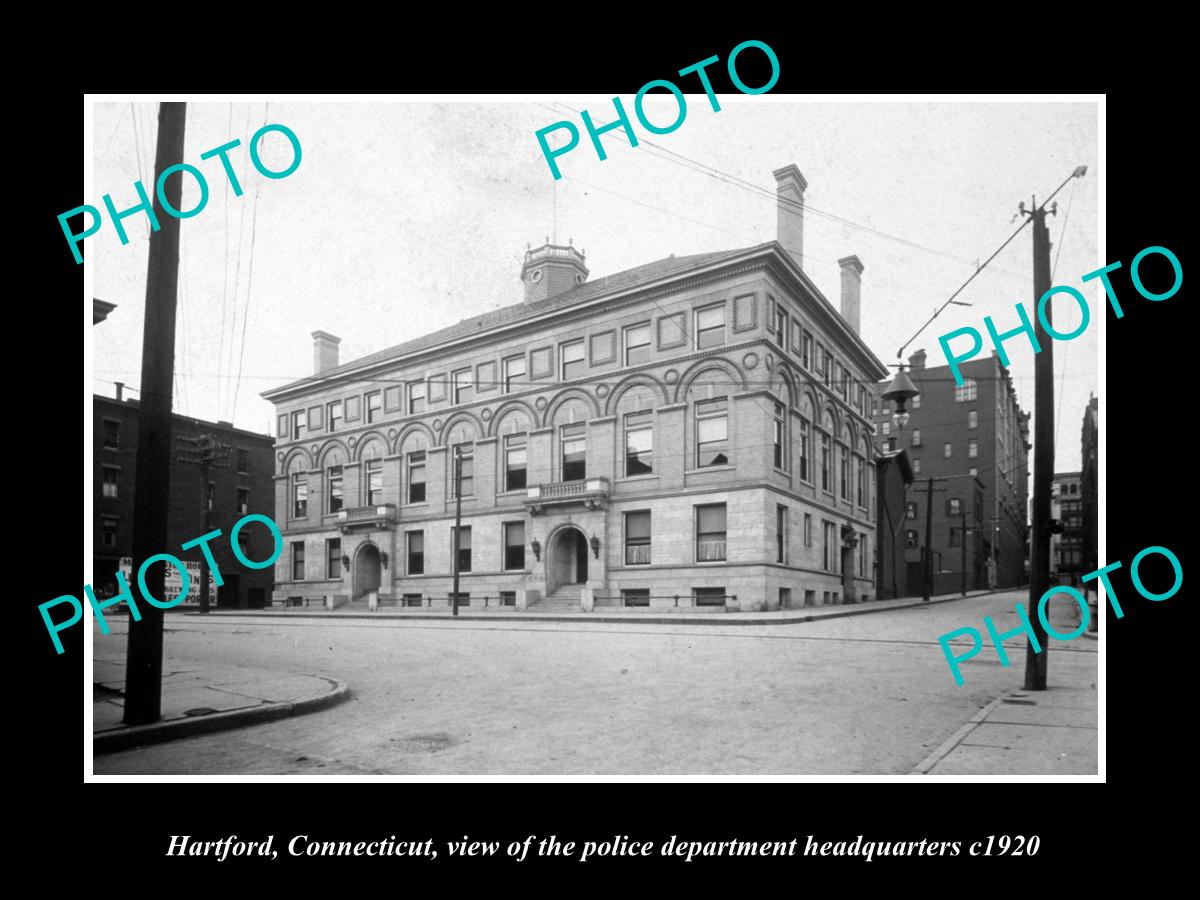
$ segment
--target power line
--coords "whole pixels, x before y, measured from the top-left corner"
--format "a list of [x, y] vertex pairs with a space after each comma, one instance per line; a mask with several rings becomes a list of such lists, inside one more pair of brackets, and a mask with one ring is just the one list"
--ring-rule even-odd
[[[218, 349], [218, 370], [220, 370], [220, 362], [223, 356], [228, 287], [229, 263], [229, 226], [228, 205], [229, 179], [226, 177], [224, 192], [224, 256], [220, 327]], [[232, 134], [233, 103], [230, 101], [226, 134]], [[220, 411], [220, 385], [218, 385], [217, 407]]]
[[[242, 331], [232, 409], [229, 420], [233, 421], [236, 415], [238, 398], [244, 358], [245, 342], [250, 306], [256, 231], [257, 207], [258, 207], [262, 181], [261, 174], [256, 180], [250, 248], [250, 252], [245, 311], [243, 315]], [[263, 127], [266, 126], [269, 113], [269, 101], [265, 103]]]

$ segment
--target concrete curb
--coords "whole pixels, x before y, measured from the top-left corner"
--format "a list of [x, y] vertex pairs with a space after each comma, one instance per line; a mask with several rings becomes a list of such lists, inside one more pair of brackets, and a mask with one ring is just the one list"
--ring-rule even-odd
[[999, 706], [1007, 699], [1015, 695], [1019, 691], [1009, 691], [993, 700], [982, 708], [942, 744], [917, 765], [909, 774], [914, 775], [925, 775], [950, 753]]
[[[718, 612], [701, 615], [683, 613], [667, 615], [639, 614], [616, 617], [593, 613], [549, 614], [508, 611], [489, 614], [458, 614], [459, 621], [499, 621], [522, 622], [634, 624], [694, 624], [736, 626], [753, 626], [795, 624], [898, 610], [977, 598], [1014, 590], [1008, 588], [969, 594], [931, 599], [928, 604], [920, 599], [900, 605], [880, 607], [878, 601], [846, 605], [844, 610], [818, 615], [812, 614], [765, 618], [773, 613], [761, 613], [764, 619], [731, 618]], [[224, 617], [235, 619], [251, 615], [291, 618], [432, 621], [452, 621], [456, 618], [447, 614], [418, 614], [366, 612], [312, 611], [307, 610], [299, 612], [284, 610], [238, 610], [214, 611], [207, 614], [207, 618]]]
[[131, 726], [93, 734], [93, 754], [102, 754], [198, 735], [233, 729], [323, 710], [349, 699], [350, 691], [347, 683], [322, 676], [313, 676], [329, 683], [333, 687], [324, 694], [289, 702], [265, 703], [259, 706], [139, 726]]

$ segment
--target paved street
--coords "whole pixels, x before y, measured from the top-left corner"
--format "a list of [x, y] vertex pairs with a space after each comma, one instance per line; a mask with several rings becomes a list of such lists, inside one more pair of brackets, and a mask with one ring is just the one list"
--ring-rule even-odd
[[[982, 628], [982, 616], [992, 615], [1002, 632], [1018, 625], [1012, 603], [1027, 596], [1021, 591], [916, 608], [792, 625], [742, 626], [443, 621], [286, 619], [262, 615], [222, 621], [173, 614], [167, 618], [166, 668], [198, 660], [319, 676], [349, 682], [351, 700], [319, 713], [94, 758], [96, 774], [434, 774], [438, 775], [907, 774], [989, 702], [1022, 684], [1024, 638], [1009, 639], [1011, 667], [1003, 668], [990, 644], [963, 668], [966, 685], [956, 688], [936, 637], [961, 625]], [[1073, 684], [1095, 697], [1097, 642], [1083, 638], [1051, 644], [1050, 685]], [[93, 632], [96, 660], [119, 658], [125, 650], [124, 626], [114, 623], [112, 636]], [[1069, 601], [1052, 618], [1063, 632], [1075, 621]], [[1095, 755], [1079, 760], [1076, 774], [1095, 774]]]

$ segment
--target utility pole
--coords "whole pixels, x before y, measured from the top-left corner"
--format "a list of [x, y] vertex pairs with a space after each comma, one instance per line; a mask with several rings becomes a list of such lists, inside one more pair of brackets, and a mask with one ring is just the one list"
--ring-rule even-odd
[[[179, 259], [179, 219], [165, 212], [154, 186], [161, 172], [183, 161], [186, 103], [160, 102], [155, 165], [155, 182], [151, 189], [154, 215], [161, 227], [150, 235], [143, 336], [132, 543], [132, 573], [139, 572], [142, 561], [168, 551], [168, 503], [170, 480], [172, 394]], [[147, 602], [139, 607], [140, 620], [130, 619], [127, 645], [124, 722], [129, 725], [149, 724], [161, 716], [163, 610]], [[164, 600], [164, 566], [158, 563], [146, 569], [145, 589], [160, 602]], [[176, 210], [182, 209], [182, 172], [175, 172], [164, 181], [165, 200]]]
[[931, 598], [933, 578], [932, 563], [932, 503], [934, 488], [934, 477], [928, 477], [927, 488], [926, 524], [924, 567], [923, 573], [924, 579], [923, 602], [929, 602]]
[[461, 446], [455, 445], [454, 480], [456, 502], [455, 507], [455, 521], [452, 546], [453, 565], [452, 570], [453, 574], [452, 615], [458, 617], [458, 601], [460, 581], [459, 560], [461, 520], [461, 487], [462, 469]]
[[[1042, 652], [1036, 653], [1031, 642], [1026, 649], [1025, 690], [1045, 690], [1047, 686], [1048, 654], [1048, 637], [1036, 611], [1041, 597], [1049, 587], [1051, 489], [1054, 469], [1053, 383], [1053, 341], [1042, 326], [1042, 315], [1035, 317], [1035, 339], [1042, 349], [1035, 356], [1035, 387], [1034, 484], [1030, 546], [1030, 588], [1028, 609], [1034, 612], [1029, 621]], [[1035, 197], [1031, 213], [1033, 230], [1034, 309], [1051, 284], [1050, 236], [1045, 220], [1047, 209], [1037, 206]], [[1052, 326], [1051, 306], [1047, 303], [1044, 310], [1045, 324]]]
[[961, 593], [964, 598], [967, 594], [967, 544], [966, 540], [967, 534], [965, 503], [964, 509], [960, 510], [961, 526], [960, 542], [961, 544], [961, 564], [962, 568], [961, 585]]
[[[201, 473], [201, 498], [202, 534], [208, 534], [211, 529], [211, 506], [209, 498], [210, 468], [227, 468], [227, 460], [231, 447], [216, 440], [213, 434], [204, 434], [196, 437], [181, 437], [180, 442], [185, 445], [177, 449], [181, 461], [199, 465]], [[201, 575], [199, 601], [199, 612], [206, 615], [209, 611], [209, 588], [210, 574], [205, 560], [201, 559], [200, 566]]]

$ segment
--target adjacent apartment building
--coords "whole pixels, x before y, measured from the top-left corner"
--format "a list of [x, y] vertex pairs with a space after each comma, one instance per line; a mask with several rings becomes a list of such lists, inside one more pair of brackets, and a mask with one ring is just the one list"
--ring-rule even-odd
[[[1010, 374], [995, 355], [962, 363], [963, 385], [957, 385], [948, 366], [927, 367], [925, 350], [911, 355], [909, 374], [920, 393], [909, 405], [910, 419], [902, 429], [896, 427], [891, 406], [881, 402], [877, 419], [883, 446], [907, 450], [914, 478], [906, 509], [905, 542], [910, 591], [921, 592], [927, 509], [932, 511], [931, 554], [935, 594], [961, 590], [965, 571], [967, 587], [1015, 587], [1027, 583], [1029, 414], [1021, 410]], [[928, 491], [928, 479], [935, 479], [931, 503]]]
[[[462, 506], [457, 548], [461, 604], [546, 608], [695, 605], [750, 610], [859, 601], [873, 596], [874, 500], [871, 388], [888, 373], [858, 335], [862, 263], [853, 255], [841, 260], [841, 311], [825, 298], [803, 270], [803, 177], [794, 165], [777, 170], [778, 240], [744, 249], [662, 259], [593, 281], [577, 248], [549, 243], [527, 252], [520, 272], [525, 300], [351, 362], [339, 362], [337, 336], [315, 331], [313, 376], [264, 392], [277, 409], [274, 512], [286, 543], [275, 573], [275, 598], [321, 598], [328, 604], [385, 602], [443, 607], [451, 601], [456, 503]], [[461, 460], [461, 486], [456, 496], [455, 461]]]
[[[157, 500], [168, 504], [168, 545], [161, 550], [198, 565], [204, 560], [200, 547], [182, 552], [180, 545], [206, 533], [203, 523], [205, 503], [209, 510], [210, 530], [220, 528], [223, 537], [209, 543], [225, 583], [209, 599], [217, 607], [262, 608], [272, 594], [272, 570], [251, 570], [239, 563], [226, 540], [235, 522], [248, 512], [274, 516], [273, 437], [237, 429], [227, 422], [214, 423], [178, 415], [172, 415], [172, 446], [183, 446], [188, 438], [211, 435], [229, 448], [225, 464], [211, 468], [208, 486], [202, 485], [200, 466], [184, 462], [182, 452], [174, 455], [170, 470], [170, 497]], [[99, 597], [117, 594], [116, 572], [131, 556], [139, 405], [136, 400], [123, 398], [119, 384], [117, 398], [93, 395], [94, 465], [93, 587]], [[272, 551], [271, 536], [259, 525], [239, 532], [244, 554], [253, 559], [266, 559]], [[198, 578], [192, 592], [199, 588]]]

